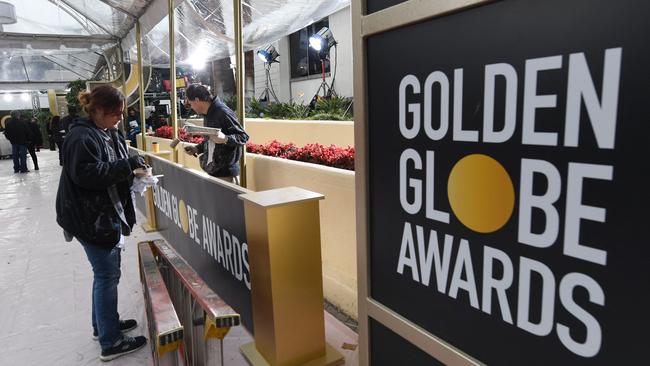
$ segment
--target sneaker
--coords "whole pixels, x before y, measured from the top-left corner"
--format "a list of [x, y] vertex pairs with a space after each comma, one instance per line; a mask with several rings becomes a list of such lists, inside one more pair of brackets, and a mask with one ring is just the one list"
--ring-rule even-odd
[[117, 344], [110, 348], [101, 351], [100, 360], [105, 362], [136, 351], [141, 348], [147, 343], [147, 339], [143, 336], [139, 336], [135, 337], [124, 336]]
[[[134, 319], [129, 319], [125, 320], [119, 320], [120, 328], [120, 330], [124, 333], [125, 333], [134, 329], [138, 326], [137, 321]], [[92, 337], [94, 340], [98, 340], [98, 335], [97, 330], [93, 330], [93, 334]]]

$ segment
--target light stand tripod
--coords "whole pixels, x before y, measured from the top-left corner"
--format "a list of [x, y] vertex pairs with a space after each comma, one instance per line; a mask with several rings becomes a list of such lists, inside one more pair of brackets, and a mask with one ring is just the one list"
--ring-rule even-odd
[[[325, 60], [328, 60], [328, 53], [322, 51], [320, 52], [321, 70], [321, 83], [315, 94], [311, 100], [309, 105], [312, 110], [316, 107], [318, 100], [323, 99], [330, 99], [333, 97], [338, 97], [334, 89], [334, 82], [336, 77], [337, 57], [336, 47], [336, 43], [334, 43], [335, 57], [334, 71], [331, 83], [328, 85], [325, 78]], [[323, 96], [318, 96], [322, 89]]]
[[265, 89], [261, 94], [259, 98], [260, 101], [265, 101], [270, 102], [270, 98], [272, 97], [276, 103], [280, 103], [274, 91], [271, 79], [270, 72], [270, 68], [272, 63], [265, 62], [265, 72], [266, 78]]
[[316, 92], [316, 93], [314, 97], [315, 99], [319, 99], [319, 94], [322, 89], [323, 93], [322, 99], [323, 98], [329, 99], [329, 98], [337, 96], [337, 95], [332, 86], [328, 85], [325, 78], [325, 59], [322, 58], [320, 61], [321, 61], [321, 80], [322, 80], [320, 85]]

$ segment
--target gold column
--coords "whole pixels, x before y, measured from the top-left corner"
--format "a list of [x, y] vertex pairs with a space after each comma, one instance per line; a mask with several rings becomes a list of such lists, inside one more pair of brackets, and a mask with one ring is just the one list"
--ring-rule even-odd
[[48, 93], [49, 109], [53, 116], [59, 116], [58, 106], [57, 103], [56, 98], [56, 94], [55, 90], [51, 89], [48, 89], [47, 92]]
[[[128, 94], [126, 86], [125, 78], [125, 74], [124, 55], [123, 50], [120, 43], [118, 49], [119, 55], [119, 59], [121, 71], [120, 75], [121, 89], [122, 93], [125, 97], [125, 101], [128, 100]], [[125, 102], [122, 119], [122, 122], [118, 125], [118, 129], [121, 131], [124, 136], [126, 136], [126, 130], [125, 123], [127, 123], [128, 113], [127, 107]]]
[[[241, 0], [233, 0], [234, 16], [235, 46], [236, 70], [235, 78], [237, 98], [237, 117], [243, 129], [245, 129], [245, 99], [245, 82], [243, 40], [242, 9]], [[242, 156], [240, 160], [240, 181], [242, 187], [246, 187], [246, 172], [245, 159], [246, 149], [244, 145]]]
[[[174, 15], [174, 0], [168, 0], [169, 37], [170, 77], [170, 82], [171, 88], [170, 92], [171, 110], [171, 119], [173, 131], [172, 135], [173, 139], [178, 139], [177, 105], [176, 74], [175, 51]], [[171, 161], [177, 162], [177, 150], [173, 149], [173, 160]]]
[[253, 343], [242, 346], [242, 353], [252, 365], [288, 366], [299, 365], [319, 366], [324, 365], [337, 365], [344, 362], [343, 356], [325, 342], [319, 210], [319, 200], [324, 199], [323, 195], [295, 187], [285, 188], [239, 195], [244, 202], [251, 278], [253, 319], [255, 331]]
[[140, 23], [138, 18], [136, 21], [136, 35], [137, 57], [137, 65], [139, 76], [138, 80], [139, 88], [139, 102], [140, 114], [141, 128], [142, 150], [146, 151], [146, 140], [145, 135], [146, 131], [144, 96], [144, 86], [143, 71], [142, 58], [141, 35], [141, 28]]

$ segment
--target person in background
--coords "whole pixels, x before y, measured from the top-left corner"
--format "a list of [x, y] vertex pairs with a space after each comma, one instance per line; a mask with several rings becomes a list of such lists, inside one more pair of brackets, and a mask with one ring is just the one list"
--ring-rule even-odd
[[204, 115], [204, 127], [221, 128], [219, 136], [212, 136], [199, 145], [186, 145], [185, 150], [188, 154], [195, 155], [200, 154], [199, 160], [202, 169], [210, 175], [239, 185], [240, 166], [239, 161], [243, 154], [243, 148], [249, 137], [237, 120], [235, 113], [222, 102], [220, 98], [211, 95], [210, 91], [204, 85], [192, 84], [186, 89], [187, 103], [195, 112]]
[[129, 123], [129, 131], [127, 137], [127, 139], [131, 142], [131, 146], [136, 147], [137, 147], [137, 143], [136, 138], [137, 140], [137, 135], [141, 133], [141, 129], [139, 124], [135, 120], [131, 120]]
[[53, 116], [50, 122], [49, 128], [49, 132], [53, 141], [56, 145], [59, 151], [59, 164], [63, 167], [63, 160], [62, 147], [65, 136], [65, 129], [61, 122], [60, 116]]
[[127, 122], [128, 122], [130, 126], [130, 122], [135, 120], [138, 125], [140, 125], [140, 117], [139, 113], [136, 109], [132, 108], [130, 108], [128, 112], [128, 118]]
[[73, 121], [78, 117], [77, 112], [77, 107], [73, 105], [69, 105], [68, 108], [68, 115], [62, 118], [61, 120], [61, 124], [66, 135], [69, 131], [69, 128]]
[[28, 150], [34, 165], [34, 170], [39, 170], [38, 160], [35, 152], [40, 151], [40, 148], [43, 144], [42, 134], [37, 121], [34, 117], [28, 124], [30, 132], [30, 136], [29, 141], [27, 148]]
[[26, 173], [30, 171], [27, 168], [26, 161], [27, 147], [30, 137], [30, 132], [26, 121], [21, 120], [21, 115], [19, 111], [10, 111], [10, 117], [5, 124], [5, 129], [4, 133], [5, 135], [12, 145], [12, 153], [14, 173]]
[[66, 240], [71, 241], [73, 237], [80, 242], [92, 267], [93, 275], [92, 300], [92, 318], [93, 338], [98, 339], [101, 347], [100, 360], [107, 361], [135, 351], [143, 347], [147, 341], [143, 336], [131, 337], [124, 334], [138, 326], [134, 319], [120, 320], [118, 312], [118, 285], [121, 274], [121, 250], [136, 221], [134, 206], [130, 189], [134, 176], [133, 170], [147, 166], [140, 155], [129, 156], [124, 138], [117, 128], [123, 116], [125, 98], [119, 90], [109, 85], [102, 85], [89, 92], [79, 93], [79, 99], [89, 118], [78, 118], [72, 124], [63, 144], [63, 164], [56, 201], [57, 222], [63, 229]]

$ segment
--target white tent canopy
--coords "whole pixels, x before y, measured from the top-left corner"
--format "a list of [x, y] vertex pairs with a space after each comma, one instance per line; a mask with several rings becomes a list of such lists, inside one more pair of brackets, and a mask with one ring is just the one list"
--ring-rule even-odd
[[[0, 30], [0, 83], [64, 82], [79, 79], [96, 79], [100, 66], [106, 63], [104, 57], [113, 47], [121, 46], [125, 52], [126, 62], [135, 62], [135, 21], [140, 20], [143, 37], [143, 60], [146, 65], [165, 67], [169, 66], [168, 0], [0, 0], [15, 6], [16, 20], [14, 24], [2, 24]], [[234, 53], [233, 0], [174, 0], [175, 10], [175, 50], [177, 65], [187, 65], [225, 58]], [[242, 0], [244, 50], [256, 49], [298, 30], [349, 5], [349, 0]]]

